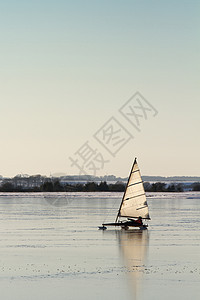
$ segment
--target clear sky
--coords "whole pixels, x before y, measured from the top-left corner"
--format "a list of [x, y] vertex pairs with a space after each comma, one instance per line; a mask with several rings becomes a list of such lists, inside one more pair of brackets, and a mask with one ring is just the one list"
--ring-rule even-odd
[[[143, 175], [193, 175], [200, 176], [200, 158], [199, 118], [200, 106], [199, 92], [200, 24], [200, 0], [195, 0], [152, 0], [100, 1], [34, 0], [9, 0], [0, 2], [0, 83], [0, 113], [1, 139], [0, 174], [4, 176], [13, 176], [20, 173], [48, 175], [52, 173], [79, 174], [79, 168], [69, 160], [69, 156], [88, 173], [90, 163], [96, 164], [96, 175], [113, 174], [119, 176], [127, 176], [133, 160], [136, 155]], [[118, 111], [137, 90], [156, 109], [148, 112], [147, 116], [140, 117], [140, 132]], [[122, 137], [127, 143], [121, 142], [116, 132], [126, 134]], [[114, 135], [108, 135], [108, 131], [113, 129]], [[113, 149], [107, 149], [111, 141]], [[83, 145], [91, 146], [84, 151]], [[102, 156], [107, 162], [103, 165]], [[111, 123], [106, 123], [112, 116]], [[128, 140], [131, 134], [134, 138]], [[116, 124], [123, 127], [117, 128]]]

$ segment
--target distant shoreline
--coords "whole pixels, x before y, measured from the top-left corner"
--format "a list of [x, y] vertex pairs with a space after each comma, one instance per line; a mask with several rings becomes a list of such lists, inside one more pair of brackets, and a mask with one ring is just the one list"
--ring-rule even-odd
[[[86, 192], [84, 193], [91, 192], [124, 192], [125, 190], [126, 184], [122, 182], [110, 183], [103, 181], [99, 183], [94, 182], [80, 183], [61, 183], [58, 179], [43, 181], [43, 184], [37, 183], [37, 186], [27, 186], [27, 181], [6, 181], [1, 184], [0, 188], [0, 192], [7, 193], [5, 192], [12, 193], [36, 193], [47, 192], [51, 193], [56, 192]], [[156, 182], [152, 183], [148, 182], [144, 182], [144, 186], [145, 192], [179, 192], [196, 191], [200, 191], [200, 182], [188, 183], [183, 183], [185, 182], [179, 183], [174, 183]]]

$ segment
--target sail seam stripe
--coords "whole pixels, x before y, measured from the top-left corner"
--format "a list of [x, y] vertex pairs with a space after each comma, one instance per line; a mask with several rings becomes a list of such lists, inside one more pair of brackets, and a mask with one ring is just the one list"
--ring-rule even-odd
[[129, 200], [133, 198], [139, 197], [143, 195], [145, 195], [145, 193], [135, 196], [125, 199], [123, 200], [125, 201]]
[[128, 187], [141, 183], [143, 183], [143, 181], [139, 181], [141, 182], [134, 183], [127, 186]]
[[136, 173], [134, 172], [139, 172], [139, 168], [138, 170], [133, 171], [131, 174]]
[[148, 207], [147, 205], [142, 207], [135, 209], [138, 210]]
[[[127, 218], [138, 218], [138, 216], [133, 216], [121, 215], [120, 213], [120, 217]], [[148, 217], [142, 217], [142, 219], [149, 219], [149, 220], [152, 218]], [[105, 223], [104, 225], [106, 225]]]

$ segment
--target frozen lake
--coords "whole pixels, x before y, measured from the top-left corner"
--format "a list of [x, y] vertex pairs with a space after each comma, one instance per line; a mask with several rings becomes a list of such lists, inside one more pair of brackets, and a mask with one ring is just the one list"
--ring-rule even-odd
[[148, 201], [151, 219], [149, 223], [149, 229], [145, 231], [109, 229], [105, 231], [98, 230], [98, 226], [104, 221], [114, 221], [122, 197], [122, 193], [87, 193], [23, 194], [6, 194], [0, 193], [0, 270], [0, 289], [4, 300], [39, 300], [46, 299], [51, 300], [102, 299], [139, 300], [200, 299], [200, 192], [176, 193], [163, 193], [149, 194]]

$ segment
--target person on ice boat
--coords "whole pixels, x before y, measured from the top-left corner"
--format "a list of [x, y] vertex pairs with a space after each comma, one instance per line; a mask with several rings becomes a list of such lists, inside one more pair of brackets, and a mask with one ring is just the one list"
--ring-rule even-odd
[[130, 220], [132, 224], [135, 224], [136, 228], [138, 225], [139, 227], [144, 225], [143, 224], [142, 218], [140, 215], [139, 218], [137, 220], [131, 219], [133, 218], [128, 218], [128, 220]]

